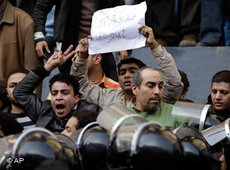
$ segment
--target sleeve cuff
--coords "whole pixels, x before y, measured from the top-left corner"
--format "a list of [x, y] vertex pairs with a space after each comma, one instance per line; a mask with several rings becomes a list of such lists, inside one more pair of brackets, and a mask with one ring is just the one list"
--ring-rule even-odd
[[35, 42], [44, 41], [45, 40], [45, 36], [44, 36], [43, 32], [35, 32], [34, 35], [34, 40]]
[[50, 72], [46, 71], [43, 65], [41, 66], [39, 66], [32, 70], [35, 74], [42, 78], [47, 77], [45, 76], [49, 76]]
[[88, 59], [83, 58], [79, 57], [75, 57], [74, 62], [75, 63], [83, 64], [87, 63], [87, 61]]

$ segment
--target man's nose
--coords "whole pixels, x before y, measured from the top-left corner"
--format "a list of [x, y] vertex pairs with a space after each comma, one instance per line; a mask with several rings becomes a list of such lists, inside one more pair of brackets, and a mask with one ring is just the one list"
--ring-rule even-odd
[[124, 77], [127, 78], [128, 78], [132, 77], [132, 73], [131, 73], [128, 71], [127, 71]]
[[215, 98], [218, 100], [222, 99], [222, 94], [219, 92], [217, 92]]
[[154, 89], [154, 94], [160, 94], [160, 90], [158, 86], [157, 85]]
[[62, 131], [61, 134], [67, 135], [68, 133], [66, 129]]
[[58, 93], [56, 97], [57, 100], [59, 100], [63, 98], [63, 97], [62, 93]]

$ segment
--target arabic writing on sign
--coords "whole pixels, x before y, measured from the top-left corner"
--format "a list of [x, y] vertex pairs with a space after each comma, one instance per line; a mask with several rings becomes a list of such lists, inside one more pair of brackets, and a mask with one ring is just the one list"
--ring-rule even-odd
[[96, 54], [131, 49], [142, 47], [145, 45], [145, 37], [141, 35], [138, 31], [138, 29], [140, 26], [145, 24], [145, 13], [147, 8], [146, 3], [147, 2], [143, 2], [137, 5], [126, 5], [100, 10], [94, 13], [92, 20], [91, 33], [92, 39], [89, 40], [89, 54]]
[[116, 24], [121, 24], [134, 21], [136, 17], [136, 15], [120, 16], [113, 15], [111, 16], [107, 16], [100, 21], [99, 22], [100, 25], [104, 27], [106, 27]]

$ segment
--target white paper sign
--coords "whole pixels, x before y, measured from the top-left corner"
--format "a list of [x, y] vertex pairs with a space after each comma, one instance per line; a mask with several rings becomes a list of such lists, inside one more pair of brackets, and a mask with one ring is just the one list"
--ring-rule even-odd
[[147, 9], [146, 1], [136, 5], [128, 5], [118, 6], [113, 8], [109, 8], [101, 10], [95, 12], [92, 19], [91, 33], [92, 39], [89, 40], [89, 54], [98, 54], [118, 51], [139, 48], [145, 46], [146, 38], [137, 31], [140, 26], [145, 24], [145, 13]]

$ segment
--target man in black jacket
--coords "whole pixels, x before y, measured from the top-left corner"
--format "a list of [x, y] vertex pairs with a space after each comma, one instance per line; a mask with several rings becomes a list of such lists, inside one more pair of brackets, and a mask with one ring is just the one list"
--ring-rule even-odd
[[34, 90], [41, 82], [52, 70], [66, 62], [74, 53], [74, 51], [71, 52], [73, 46], [70, 46], [65, 53], [60, 52], [56, 52], [52, 55], [44, 66], [40, 66], [33, 70], [25, 77], [15, 89], [13, 93], [17, 101], [28, 114], [28, 117], [35, 122], [36, 122], [36, 126], [44, 127], [54, 132], [60, 132], [64, 130], [66, 123], [71, 116], [73, 111], [78, 110], [93, 110], [99, 112], [100, 108], [96, 105], [88, 103], [84, 100], [80, 100], [79, 87], [78, 81], [74, 77], [67, 74], [61, 73], [54, 76], [50, 81], [51, 100], [41, 101], [33, 92]]
[[135, 0], [135, 3], [139, 3], [145, 1], [146, 1], [147, 5], [146, 20], [146, 25], [152, 27], [155, 37], [158, 42], [164, 46], [196, 46], [197, 41], [199, 36], [200, 16], [200, 0], [142, 0]]

